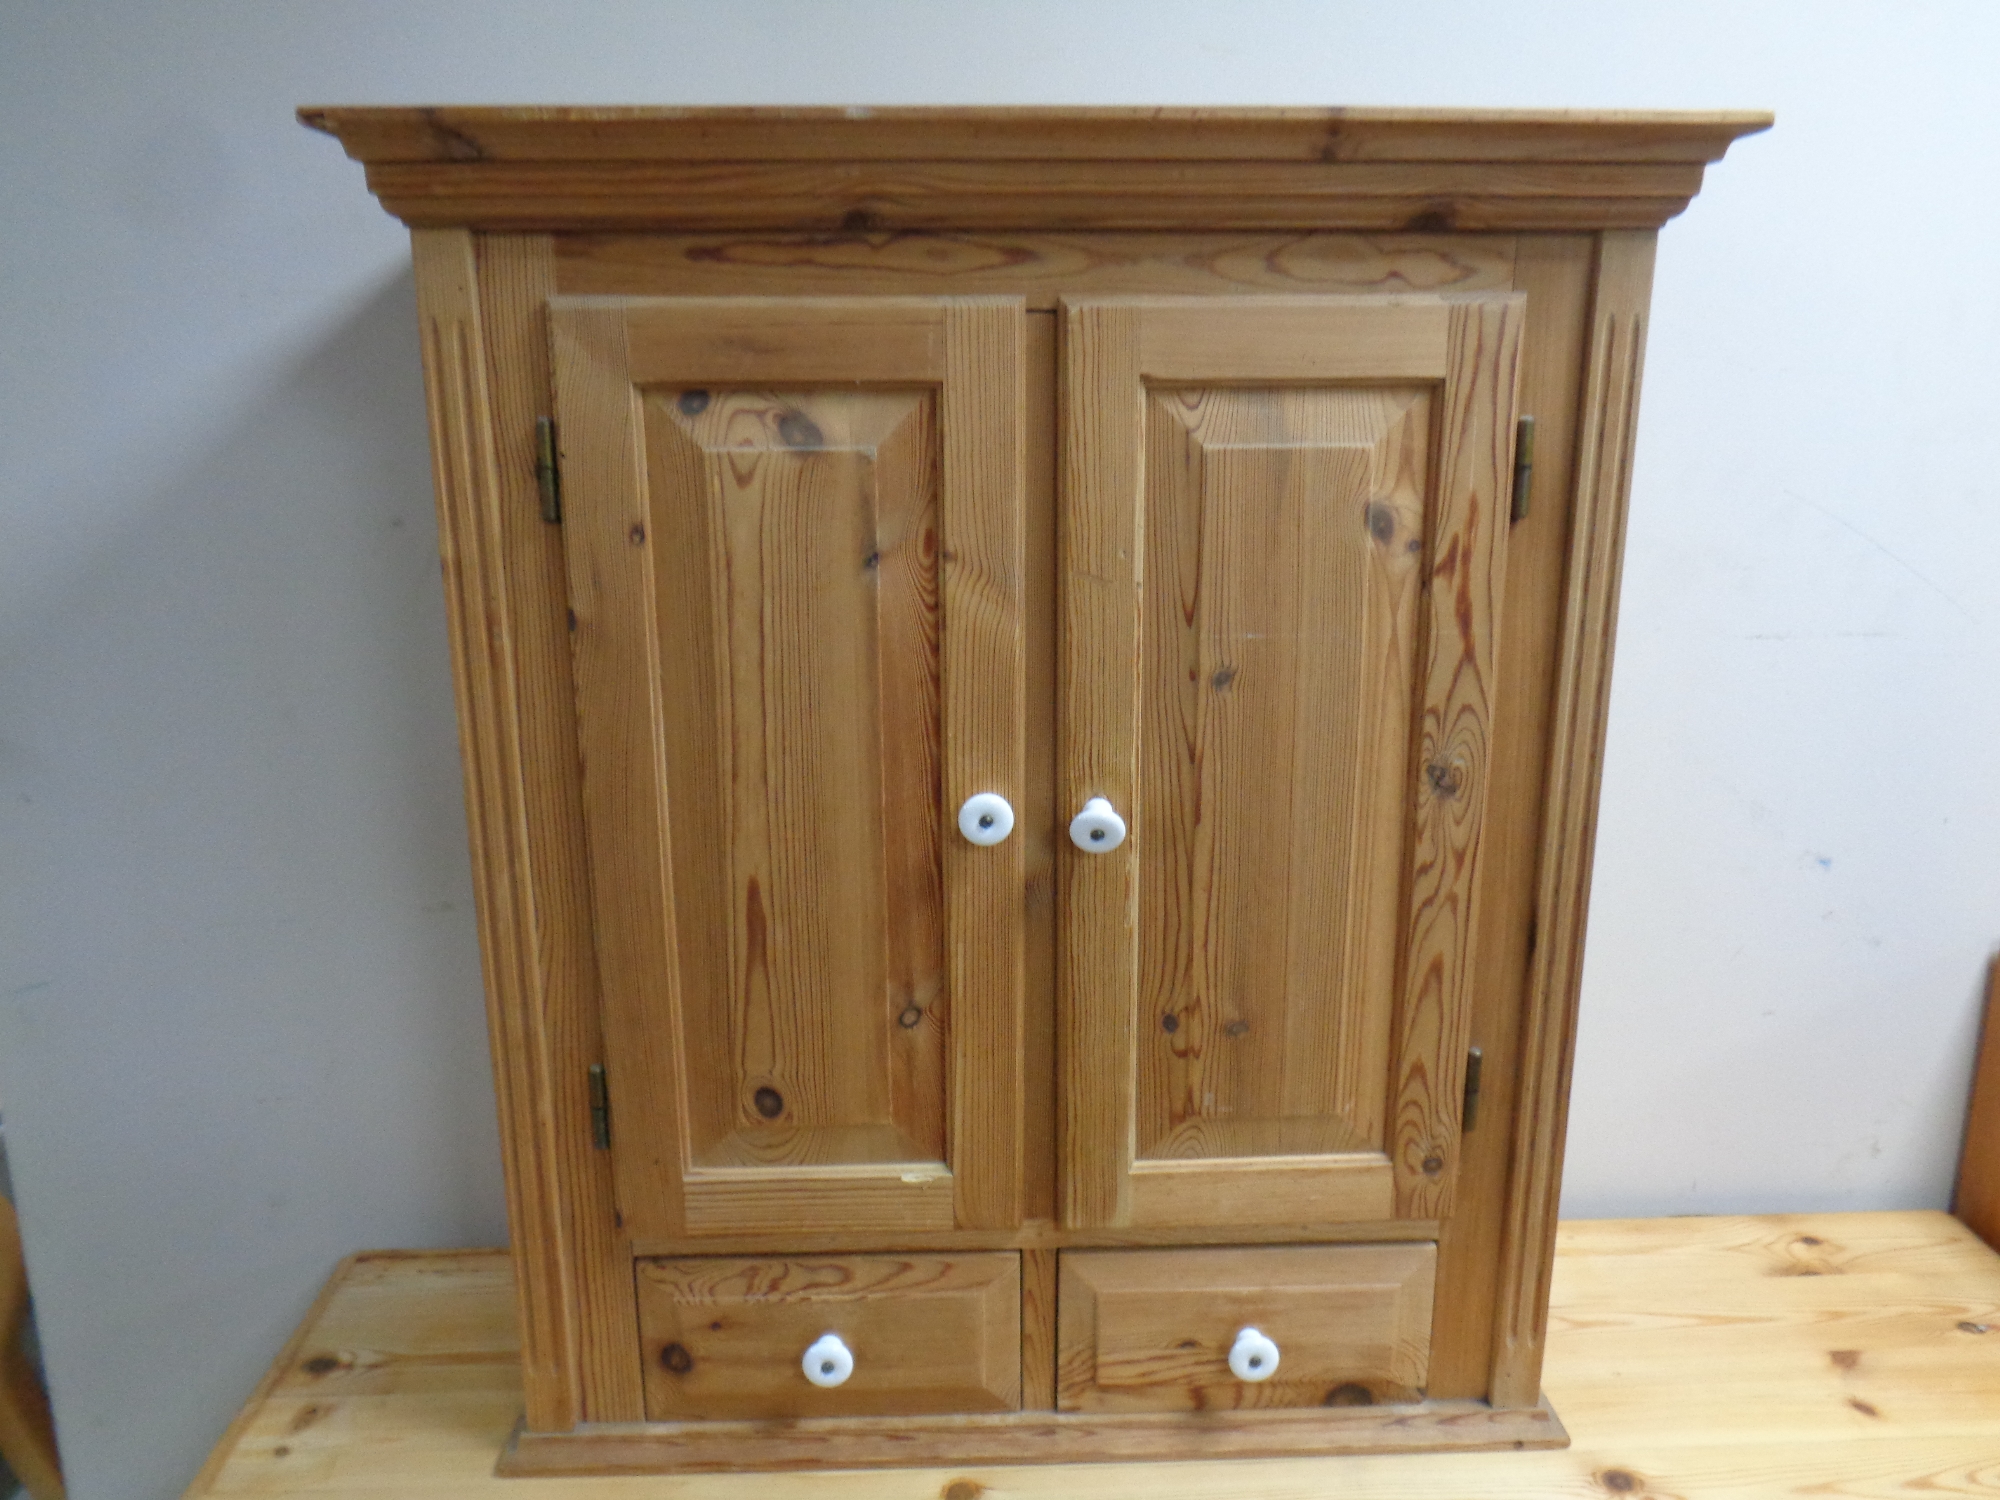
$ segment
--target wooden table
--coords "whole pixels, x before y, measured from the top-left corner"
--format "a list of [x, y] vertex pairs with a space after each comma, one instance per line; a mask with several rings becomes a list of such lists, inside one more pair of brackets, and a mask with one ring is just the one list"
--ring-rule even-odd
[[501, 1252], [381, 1252], [346, 1262], [187, 1494], [194, 1497], [313, 1497], [328, 1500], [896, 1500], [1073, 1500], [1314, 1500], [1336, 1494], [1356, 1500], [1549, 1500], [1553, 1497], [1851, 1497], [2000, 1495], [2000, 1257], [1942, 1212], [1572, 1222], [1561, 1226], [1545, 1387], [1574, 1444], [1562, 1451], [1134, 1465], [558, 1480], [493, 1479], [490, 1468], [520, 1409], [510, 1272]]

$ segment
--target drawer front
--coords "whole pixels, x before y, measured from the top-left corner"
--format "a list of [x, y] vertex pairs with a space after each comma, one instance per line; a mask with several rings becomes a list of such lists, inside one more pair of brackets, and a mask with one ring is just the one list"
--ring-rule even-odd
[[[1060, 1259], [1058, 1406], [1069, 1411], [1185, 1410], [1385, 1403], [1420, 1400], [1427, 1379], [1436, 1255], [1434, 1244], [1065, 1252]], [[1244, 1369], [1259, 1368], [1257, 1334], [1276, 1345], [1276, 1368], [1262, 1380], [1245, 1378], [1231, 1369], [1231, 1350], [1242, 1342]]]
[[[657, 1421], [1015, 1410], [1020, 1405], [1020, 1257], [1010, 1252], [957, 1255], [883, 1255], [794, 1258], [663, 1258], [638, 1261], [637, 1286], [648, 1418]], [[830, 1334], [839, 1344], [823, 1346], [822, 1375], [838, 1375], [844, 1351], [852, 1370], [837, 1384], [817, 1385], [805, 1374], [804, 1356]]]

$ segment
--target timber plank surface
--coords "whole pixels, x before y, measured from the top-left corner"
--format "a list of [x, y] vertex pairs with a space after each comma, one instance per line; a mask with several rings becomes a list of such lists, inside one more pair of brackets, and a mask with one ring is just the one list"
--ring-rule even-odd
[[187, 1498], [363, 1500], [982, 1500], [1089, 1495], [1095, 1500], [1317, 1499], [1333, 1492], [1360, 1500], [1549, 1500], [1553, 1497], [1722, 1497], [2000, 1495], [2000, 1257], [1945, 1213], [1918, 1212], [1575, 1222], [1559, 1228], [1545, 1382], [1548, 1397], [1573, 1438], [1568, 1450], [1207, 1462], [810, 1473], [572, 1479], [493, 1478], [492, 1466], [520, 1411], [510, 1278], [503, 1253], [373, 1254], [350, 1261]]

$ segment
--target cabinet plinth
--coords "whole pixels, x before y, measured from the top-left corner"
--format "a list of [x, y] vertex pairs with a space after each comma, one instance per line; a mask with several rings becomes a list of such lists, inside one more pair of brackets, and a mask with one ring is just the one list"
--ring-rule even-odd
[[[581, 1472], [1545, 1445], [1563, 1440], [1538, 1384], [1616, 590], [1655, 231], [1756, 116], [1284, 110], [426, 110], [302, 109], [362, 161], [382, 202], [412, 226], [467, 793], [522, 1320], [527, 1412], [510, 1471]], [[1531, 503], [1516, 505], [1516, 434], [1535, 417]], [[1481, 1053], [1478, 1114], [1464, 1102], [1470, 1051]]]

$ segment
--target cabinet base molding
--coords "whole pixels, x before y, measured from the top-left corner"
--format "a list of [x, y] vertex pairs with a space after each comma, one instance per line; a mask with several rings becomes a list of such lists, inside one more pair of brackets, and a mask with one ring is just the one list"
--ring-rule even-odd
[[918, 1467], [1290, 1457], [1434, 1451], [1506, 1451], [1566, 1447], [1569, 1436], [1545, 1399], [1531, 1408], [1497, 1409], [1477, 1399], [1377, 1406], [1224, 1412], [1065, 1415], [1043, 1412], [937, 1417], [825, 1418], [766, 1421], [585, 1425], [565, 1434], [516, 1430], [494, 1471], [505, 1477], [608, 1475], [877, 1467]]

